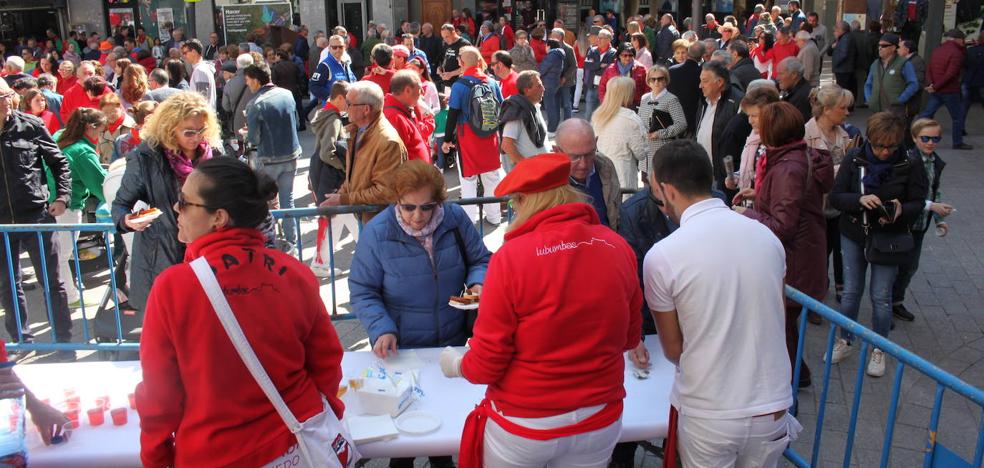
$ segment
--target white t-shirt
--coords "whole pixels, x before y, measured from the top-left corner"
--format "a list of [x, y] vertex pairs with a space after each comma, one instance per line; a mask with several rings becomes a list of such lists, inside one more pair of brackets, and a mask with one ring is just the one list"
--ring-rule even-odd
[[782, 244], [772, 232], [761, 223], [731, 211], [719, 199], [708, 199], [689, 206], [682, 215], [680, 228], [651, 248], [645, 257], [643, 278], [648, 306], [655, 311], [667, 312], [676, 310], [684, 339], [682, 353], [670, 399], [681, 414], [710, 419], [737, 419], [766, 414], [789, 408], [792, 404], [791, 370], [785, 342], [783, 288], [785, 272], [785, 254]]
[[[537, 147], [532, 141], [520, 119], [508, 122], [504, 125], [502, 136], [512, 138], [516, 143], [518, 152], [525, 158], [548, 152], [546, 145], [546, 137], [542, 146]], [[535, 117], [540, 126], [546, 131], [546, 125], [540, 112], [534, 112]]]
[[215, 78], [215, 70], [212, 62], [202, 59], [194, 68], [189, 83], [191, 90], [195, 91], [204, 96], [213, 109], [216, 107], [217, 97]]
[[713, 164], [713, 123], [717, 105], [720, 100], [719, 97], [718, 102], [712, 103], [705, 98], [707, 106], [701, 120], [698, 125], [698, 129], [696, 137], [697, 142], [705, 149]]

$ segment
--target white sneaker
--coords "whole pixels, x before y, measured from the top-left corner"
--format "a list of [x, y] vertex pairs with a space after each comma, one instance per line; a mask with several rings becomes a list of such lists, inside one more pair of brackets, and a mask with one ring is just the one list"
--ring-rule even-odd
[[[331, 276], [332, 269], [328, 265], [316, 263], [312, 263], [310, 267], [315, 276], [321, 278], [326, 278]], [[338, 268], [334, 268], [334, 274], [336, 277], [342, 275], [342, 270]]]
[[867, 375], [874, 377], [882, 377], [885, 372], [885, 359], [884, 352], [876, 348], [873, 351], [866, 370]]
[[[831, 364], [835, 364], [840, 362], [853, 353], [853, 347], [844, 339], [838, 338], [833, 347]], [[824, 356], [824, 363], [827, 359], [826, 353]]]

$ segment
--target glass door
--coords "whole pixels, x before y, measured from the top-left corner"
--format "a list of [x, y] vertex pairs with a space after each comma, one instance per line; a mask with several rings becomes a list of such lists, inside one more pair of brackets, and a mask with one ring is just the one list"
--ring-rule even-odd
[[360, 43], [365, 37], [364, 25], [367, 24], [365, 3], [360, 0], [341, 0], [338, 5], [340, 24], [345, 27], [349, 34], [355, 35], [355, 37], [359, 39]]

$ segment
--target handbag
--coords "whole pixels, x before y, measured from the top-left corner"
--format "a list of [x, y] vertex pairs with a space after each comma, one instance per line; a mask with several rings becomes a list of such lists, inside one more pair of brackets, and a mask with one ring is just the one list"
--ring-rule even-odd
[[[865, 258], [869, 264], [884, 265], [904, 265], [910, 262], [910, 253], [914, 246], [914, 240], [911, 233], [907, 228], [903, 231], [896, 232], [872, 230], [869, 223], [867, 211], [862, 211], [862, 225], [865, 235], [865, 244], [864, 248]], [[864, 194], [864, 167], [859, 164], [859, 181], [861, 193]]]
[[237, 321], [209, 265], [204, 257], [199, 257], [190, 263], [222, 325], [248, 370], [297, 440], [303, 463], [294, 466], [340, 468], [352, 468], [361, 457], [352, 438], [344, 424], [339, 420], [329, 405], [325, 404], [325, 410], [304, 422], [299, 422], [289, 409], [260, 363]]
[[651, 133], [659, 130], [663, 130], [668, 128], [674, 124], [673, 118], [669, 112], [655, 109], [652, 112], [649, 123], [649, 132]]

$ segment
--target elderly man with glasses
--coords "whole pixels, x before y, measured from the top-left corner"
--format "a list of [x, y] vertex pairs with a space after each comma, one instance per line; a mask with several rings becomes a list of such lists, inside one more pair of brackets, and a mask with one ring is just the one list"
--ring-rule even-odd
[[873, 113], [888, 111], [901, 117], [905, 117], [907, 103], [919, 91], [919, 82], [913, 66], [908, 60], [898, 54], [899, 36], [893, 33], [886, 33], [878, 40], [878, 53], [879, 59], [871, 64], [864, 87], [864, 93], [865, 99]]
[[[68, 162], [40, 120], [16, 110], [14, 103], [16, 93], [0, 80], [0, 121], [3, 127], [0, 137], [0, 146], [6, 164], [0, 166], [0, 185], [4, 186], [0, 193], [6, 194], [4, 202], [0, 202], [0, 224], [54, 224], [56, 217], [64, 213], [71, 195], [71, 177]], [[37, 275], [46, 273], [47, 297], [46, 307], [53, 321], [52, 326], [55, 341], [61, 343], [72, 342], [72, 325], [63, 278], [59, 277], [57, 240], [49, 233], [20, 232], [9, 234], [9, 258], [6, 249], [0, 249], [0, 260], [3, 271], [0, 281], [0, 303], [6, 312], [4, 325], [13, 342], [30, 342], [34, 339], [28, 324], [28, 306], [23, 290], [19, 262], [21, 251], [27, 251]], [[55, 195], [50, 203], [44, 167], [49, 169], [54, 180]], [[75, 360], [75, 351], [62, 350], [56, 353], [57, 360], [70, 361]]]
[[619, 226], [619, 206], [621, 202], [620, 184], [613, 162], [597, 150], [595, 133], [590, 123], [582, 119], [574, 118], [562, 122], [557, 128], [554, 151], [566, 154], [571, 158], [571, 166], [570, 185], [588, 196], [600, 219], [601, 223], [615, 229]]

